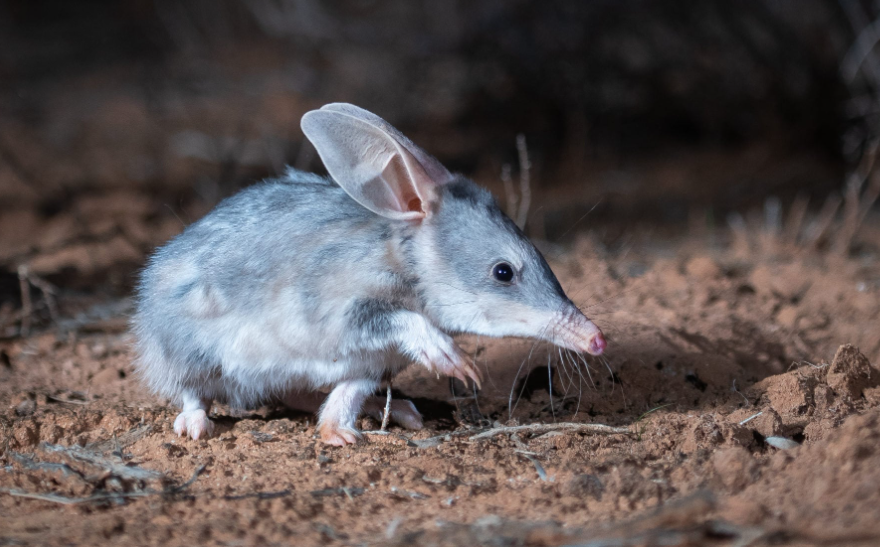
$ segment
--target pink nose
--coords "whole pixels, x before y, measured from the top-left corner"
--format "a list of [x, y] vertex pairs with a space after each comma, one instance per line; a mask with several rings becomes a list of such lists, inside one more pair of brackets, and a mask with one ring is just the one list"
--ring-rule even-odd
[[592, 355], [601, 355], [605, 349], [607, 344], [605, 339], [602, 333], [598, 331], [589, 342], [587, 352]]

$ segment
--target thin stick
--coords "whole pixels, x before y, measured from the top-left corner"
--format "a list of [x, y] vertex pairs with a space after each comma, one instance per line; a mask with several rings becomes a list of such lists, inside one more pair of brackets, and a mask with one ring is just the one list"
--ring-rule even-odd
[[[868, 21], [856, 21], [856, 15], [852, 8], [858, 9], [858, 3], [853, 0], [842, 2], [845, 12], [849, 18], [857, 37], [853, 44], [843, 57], [840, 70], [843, 77], [847, 83], [852, 83], [864, 63], [867, 68], [866, 75], [871, 80], [875, 87], [880, 85], [877, 62], [871, 54], [875, 46], [880, 39], [880, 18], [861, 28], [857, 28]], [[858, 19], [866, 19], [864, 13], [858, 13]]]
[[83, 405], [87, 405], [91, 403], [88, 401], [82, 401], [62, 399], [57, 397], [47, 395], [46, 398], [53, 401], [66, 404]]
[[28, 269], [26, 265], [21, 265], [18, 269], [18, 273], [22, 303], [22, 314], [20, 330], [20, 336], [25, 337], [29, 334], [31, 323], [31, 317], [33, 310], [32, 301], [30, 295], [30, 287], [28, 281]]
[[391, 405], [392, 395], [392, 391], [391, 381], [389, 380], [387, 388], [386, 403], [384, 410], [384, 413], [380, 429], [380, 431], [386, 431], [390, 418]]
[[520, 202], [516, 220], [516, 224], [522, 229], [524, 229], [527, 219], [531, 201], [530, 174], [531, 165], [528, 154], [525, 135], [519, 134], [517, 137], [517, 148], [520, 166]]
[[180, 486], [162, 490], [148, 490], [136, 492], [103, 493], [81, 498], [77, 498], [67, 497], [55, 494], [45, 494], [31, 493], [19, 490], [11, 489], [0, 489], [0, 492], [4, 492], [12, 496], [39, 500], [68, 505], [74, 505], [84, 503], [123, 499], [128, 498], [144, 497], [152, 495], [166, 495], [178, 493], [184, 490], [193, 484], [200, 474], [205, 469], [204, 465], [198, 467], [191, 478]]
[[49, 311], [50, 317], [54, 323], [58, 321], [58, 310], [55, 298], [57, 291], [55, 286], [41, 278], [27, 271], [27, 280], [41, 291]]
[[761, 411], [739, 422], [739, 425], [744, 425], [750, 421], [762, 415], [764, 411]]
[[[0, 328], [2, 328], [12, 324], [21, 321], [25, 317], [31, 315], [25, 313], [24, 310], [19, 310], [1, 319], [0, 320]], [[41, 311], [46, 304], [42, 302], [38, 302], [34, 307], [32, 311]]]
[[820, 244], [826, 232], [832, 224], [842, 201], [840, 197], [832, 194], [828, 196], [819, 213], [815, 224], [812, 228], [806, 243], [809, 246], [816, 246]]
[[880, 197], [880, 173], [875, 173], [869, 185], [865, 190], [862, 196], [861, 203], [857, 225], [861, 226], [874, 204]]
[[470, 441], [486, 439], [502, 434], [506, 434], [518, 432], [542, 433], [551, 431], [562, 430], [589, 432], [604, 434], [628, 434], [633, 432], [628, 428], [624, 427], [614, 427], [602, 424], [590, 424], [572, 423], [541, 424], [535, 424], [518, 426], [500, 427], [491, 429], [470, 437]]
[[785, 238], [791, 245], [796, 245], [801, 235], [803, 224], [808, 210], [809, 200], [805, 195], [799, 194], [791, 205], [784, 230]]
[[534, 466], [540, 479], [545, 482], [548, 480], [547, 475], [545, 470], [539, 461], [533, 456], [531, 454], [519, 451], [517, 453], [530, 461]]
[[840, 254], [845, 254], [849, 251], [850, 243], [858, 229], [859, 205], [860, 192], [862, 184], [862, 180], [859, 175], [853, 174], [849, 178], [845, 186], [843, 209], [843, 217], [842, 224], [837, 232], [833, 247], [834, 251]]

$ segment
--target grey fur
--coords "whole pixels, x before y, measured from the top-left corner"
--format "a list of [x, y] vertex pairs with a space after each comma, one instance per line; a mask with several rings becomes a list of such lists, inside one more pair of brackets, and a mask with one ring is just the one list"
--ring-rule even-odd
[[[290, 169], [283, 177], [254, 185], [229, 198], [160, 249], [149, 260], [138, 285], [133, 328], [137, 338], [138, 371], [158, 394], [171, 398], [189, 408], [204, 408], [212, 399], [243, 407], [363, 380], [356, 389], [371, 389], [415, 360], [426, 365], [444, 355], [457, 362], [456, 349], [443, 333], [472, 332], [492, 336], [536, 336], [581, 350], [583, 345], [558, 327], [595, 337], [598, 330], [571, 305], [543, 257], [499, 208], [489, 193], [463, 177], [451, 175], [407, 139], [404, 147], [385, 146], [394, 154], [403, 154], [414, 176], [422, 177], [416, 190], [426, 205], [423, 219], [410, 212], [382, 216], [348, 196], [349, 186], [363, 181], [333, 180]], [[349, 137], [346, 118], [339, 122], [336, 117], [353, 115], [360, 124], [357, 106], [331, 105], [320, 111], [335, 124], [322, 137], [319, 152], [341, 138], [346, 139], [343, 160], [360, 137], [356, 126]], [[516, 267], [516, 281], [508, 286], [491, 278], [491, 267], [502, 260]], [[399, 141], [404, 138], [378, 118], [361, 117]], [[369, 156], [380, 178], [389, 160]], [[324, 118], [312, 118], [313, 127]]]

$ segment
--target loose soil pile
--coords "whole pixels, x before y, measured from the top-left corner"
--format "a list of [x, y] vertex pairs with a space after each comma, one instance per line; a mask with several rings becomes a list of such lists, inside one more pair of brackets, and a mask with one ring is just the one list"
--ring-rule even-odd
[[[0, 545], [191, 544], [198, 542], [219, 545], [319, 544], [466, 545], [875, 545], [880, 539], [880, 317], [880, 265], [875, 257], [844, 258], [796, 249], [754, 252], [717, 249], [702, 239], [630, 253], [608, 254], [586, 236], [565, 253], [547, 253], [569, 294], [609, 335], [608, 357], [584, 362], [539, 343], [469, 338], [462, 341], [489, 378], [478, 397], [414, 367], [395, 380], [395, 396], [412, 398], [425, 417], [425, 430], [366, 434], [364, 443], [340, 449], [325, 447], [315, 439], [315, 417], [274, 408], [243, 410], [215, 407], [216, 435], [209, 440], [181, 440], [171, 432], [176, 410], [143, 390], [134, 375], [126, 325], [130, 302], [72, 293], [59, 299], [59, 320], [25, 338], [6, 335], [0, 350]], [[99, 256], [81, 249], [53, 259], [103, 267]], [[83, 243], [84, 247], [109, 244], [117, 231]], [[140, 260], [137, 246], [113, 257]], [[377, 430], [379, 425], [365, 417], [362, 429]]]

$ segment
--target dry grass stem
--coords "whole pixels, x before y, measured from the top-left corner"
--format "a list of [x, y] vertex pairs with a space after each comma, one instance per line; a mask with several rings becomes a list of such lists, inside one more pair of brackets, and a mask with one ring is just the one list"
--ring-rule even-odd
[[543, 433], [551, 431], [561, 430], [581, 432], [589, 432], [603, 434], [628, 434], [633, 432], [628, 427], [614, 427], [602, 424], [570, 423], [536, 424], [493, 428], [470, 437], [470, 441], [487, 439], [501, 434], [505, 434], [521, 432], [536, 433]]
[[784, 232], [784, 237], [786, 242], [792, 245], [796, 245], [802, 232], [809, 204], [809, 198], [800, 193], [795, 199], [791, 206], [785, 223]]

